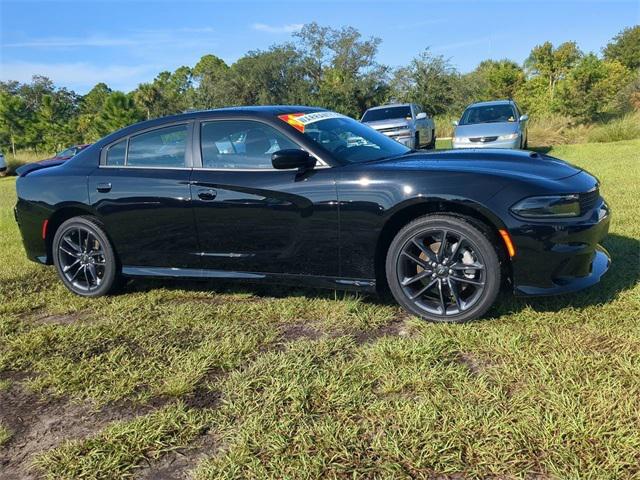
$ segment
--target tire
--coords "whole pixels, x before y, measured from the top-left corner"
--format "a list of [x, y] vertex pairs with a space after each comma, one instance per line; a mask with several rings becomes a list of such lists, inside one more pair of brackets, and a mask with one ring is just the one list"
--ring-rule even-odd
[[435, 130], [432, 130], [431, 140], [430, 141], [427, 147], [429, 149], [435, 149], [436, 145], [436, 139]]
[[[392, 241], [386, 256], [385, 270], [387, 282], [394, 298], [408, 312], [428, 321], [436, 322], [461, 323], [479, 318], [493, 305], [500, 290], [501, 282], [501, 270], [498, 252], [484, 229], [472, 220], [452, 215], [427, 215], [414, 220], [401, 229]], [[441, 250], [442, 232], [446, 232], [445, 249]]]
[[89, 216], [72, 217], [60, 225], [55, 234], [52, 245], [52, 255], [58, 275], [67, 288], [75, 294], [86, 297], [99, 297], [107, 294], [120, 284], [119, 265], [113, 246], [107, 236], [101, 223], [93, 217]]
[[415, 132], [414, 141], [414, 149], [418, 150], [419, 148], [420, 150], [420, 136], [418, 131]]

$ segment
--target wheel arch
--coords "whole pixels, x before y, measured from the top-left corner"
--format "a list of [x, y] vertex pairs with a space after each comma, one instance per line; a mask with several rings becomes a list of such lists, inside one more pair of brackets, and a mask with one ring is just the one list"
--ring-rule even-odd
[[504, 279], [510, 282], [512, 278], [512, 271], [510, 258], [499, 231], [506, 228], [502, 221], [487, 208], [476, 202], [449, 199], [435, 198], [421, 201], [413, 201], [402, 205], [394, 210], [384, 224], [377, 241], [375, 255], [375, 268], [377, 289], [383, 291], [388, 290], [385, 272], [385, 262], [388, 249], [393, 239], [400, 230], [410, 222], [419, 217], [431, 214], [439, 214], [463, 217], [485, 231], [496, 244], [500, 260], [504, 268]]
[[94, 211], [82, 205], [68, 205], [56, 210], [48, 219], [45, 238], [44, 237], [47, 256], [47, 264], [53, 264], [53, 253], [52, 249], [53, 245], [53, 240], [58, 229], [64, 222], [71, 218], [79, 216], [90, 216], [98, 218]]

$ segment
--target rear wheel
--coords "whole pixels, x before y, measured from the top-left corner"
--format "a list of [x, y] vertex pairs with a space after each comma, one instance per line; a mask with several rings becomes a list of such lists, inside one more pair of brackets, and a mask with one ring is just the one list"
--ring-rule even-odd
[[411, 313], [429, 321], [461, 323], [478, 318], [488, 310], [496, 299], [501, 283], [501, 271], [497, 252], [483, 231], [464, 218], [444, 215], [420, 217], [402, 228], [391, 243], [386, 260], [386, 276], [391, 292], [398, 303]]
[[77, 295], [89, 297], [98, 297], [106, 294], [116, 285], [119, 276], [117, 261], [113, 248], [101, 224], [95, 218], [86, 216], [72, 218], [64, 222], [56, 231], [52, 246], [53, 260], [59, 276], [67, 288]]
[[419, 132], [416, 131], [414, 138], [414, 146], [413, 148], [417, 150], [418, 149], [420, 149], [420, 137]]

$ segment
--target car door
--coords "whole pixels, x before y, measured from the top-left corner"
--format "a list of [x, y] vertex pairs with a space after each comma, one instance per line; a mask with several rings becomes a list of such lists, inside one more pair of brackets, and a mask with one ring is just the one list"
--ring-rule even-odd
[[183, 122], [146, 130], [118, 140], [102, 149], [100, 166], [89, 177], [88, 184], [90, 201], [112, 240], [123, 267], [152, 267], [199, 268], [199, 262], [197, 237], [191, 209], [190, 187], [192, 122]]
[[321, 165], [309, 171], [277, 170], [271, 166], [271, 153], [286, 148], [301, 148], [284, 132], [269, 124], [256, 120], [239, 119], [202, 121], [197, 128], [194, 156], [196, 164], [191, 177], [191, 195], [200, 244], [202, 265], [204, 269], [211, 270], [338, 276], [338, 209], [336, 187], [332, 169]]

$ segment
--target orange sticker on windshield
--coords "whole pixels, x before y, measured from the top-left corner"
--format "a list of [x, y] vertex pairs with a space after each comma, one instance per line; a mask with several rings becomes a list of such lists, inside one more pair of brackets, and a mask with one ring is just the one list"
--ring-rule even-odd
[[304, 134], [305, 127], [304, 123], [300, 122], [301, 121], [297, 120], [305, 114], [299, 113], [294, 114], [289, 114], [279, 115], [278, 118], [292, 126]]
[[319, 112], [303, 113], [299, 113], [279, 115], [278, 118], [286, 122], [301, 132], [304, 133], [306, 125], [324, 120], [336, 118], [344, 118], [344, 115], [335, 112], [327, 111], [317, 111]]

